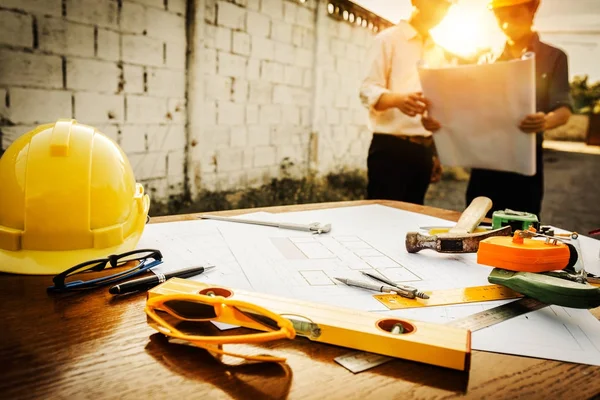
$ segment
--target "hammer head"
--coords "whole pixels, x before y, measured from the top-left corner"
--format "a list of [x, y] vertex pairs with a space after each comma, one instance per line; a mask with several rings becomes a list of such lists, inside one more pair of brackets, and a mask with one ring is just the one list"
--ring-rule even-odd
[[477, 252], [479, 246], [479, 242], [486, 238], [494, 236], [510, 236], [512, 233], [512, 229], [509, 225], [496, 230], [458, 235], [448, 233], [430, 236], [431, 235], [424, 235], [418, 232], [408, 232], [405, 241], [406, 248], [409, 253], [415, 253], [425, 249], [430, 249], [442, 253], [473, 253]]

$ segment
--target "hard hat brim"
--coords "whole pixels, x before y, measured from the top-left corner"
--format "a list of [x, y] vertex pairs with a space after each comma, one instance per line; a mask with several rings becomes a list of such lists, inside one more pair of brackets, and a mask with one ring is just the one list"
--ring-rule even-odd
[[536, 0], [491, 0], [488, 4], [488, 8], [493, 10], [494, 9], [519, 5], [529, 3], [534, 1]]

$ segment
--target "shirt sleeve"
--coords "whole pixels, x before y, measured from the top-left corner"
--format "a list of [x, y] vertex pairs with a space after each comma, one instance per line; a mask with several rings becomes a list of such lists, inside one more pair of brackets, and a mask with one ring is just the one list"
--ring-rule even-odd
[[387, 87], [390, 64], [390, 56], [387, 51], [385, 37], [381, 35], [377, 35], [374, 39], [373, 43], [366, 56], [366, 60], [363, 67], [362, 76], [362, 81], [360, 87], [360, 99], [362, 104], [366, 107], [372, 110], [377, 103], [382, 94], [391, 92]]
[[555, 64], [549, 94], [549, 109], [552, 111], [564, 106], [573, 111], [573, 101], [570, 92], [570, 88], [568, 68], [568, 60], [566, 54], [561, 51], [558, 56]]

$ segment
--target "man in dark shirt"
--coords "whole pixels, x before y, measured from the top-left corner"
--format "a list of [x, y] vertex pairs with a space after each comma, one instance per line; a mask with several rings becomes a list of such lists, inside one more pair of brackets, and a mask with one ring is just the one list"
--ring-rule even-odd
[[[466, 205], [478, 196], [487, 196], [493, 201], [493, 207], [486, 216], [491, 217], [494, 210], [503, 210], [507, 208], [518, 211], [524, 211], [540, 215], [544, 187], [542, 143], [544, 131], [558, 127], [568, 122], [572, 111], [569, 81], [567, 56], [563, 51], [540, 41], [538, 33], [532, 30], [534, 17], [539, 5], [539, 0], [491, 0], [488, 7], [493, 10], [500, 27], [507, 38], [504, 50], [498, 61], [517, 59], [527, 52], [535, 52], [536, 74], [536, 105], [537, 113], [529, 115], [520, 123], [519, 128], [526, 134], [536, 134], [536, 175], [527, 176], [516, 173], [479, 169], [472, 169], [466, 195]], [[433, 131], [439, 129], [439, 124], [434, 120], [422, 121], [427, 129]]]

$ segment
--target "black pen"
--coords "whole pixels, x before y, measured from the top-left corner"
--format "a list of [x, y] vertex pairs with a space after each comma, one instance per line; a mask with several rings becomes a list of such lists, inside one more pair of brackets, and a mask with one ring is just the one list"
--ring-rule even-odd
[[194, 267], [166, 273], [165, 274], [157, 273], [153, 276], [131, 280], [124, 283], [113, 286], [109, 289], [109, 293], [114, 294], [121, 294], [143, 290], [147, 290], [173, 277], [186, 278], [197, 275], [215, 267], [213, 266], [209, 266], [205, 267]]

